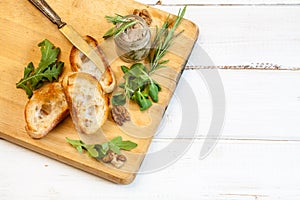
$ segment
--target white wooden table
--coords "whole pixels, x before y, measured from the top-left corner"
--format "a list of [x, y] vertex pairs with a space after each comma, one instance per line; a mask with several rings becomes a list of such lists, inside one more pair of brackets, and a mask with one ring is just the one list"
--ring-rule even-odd
[[[182, 106], [179, 97], [175, 95], [168, 109], [161, 127], [150, 148], [150, 152], [158, 151], [174, 140], [192, 142], [191, 147], [178, 161], [168, 167], [152, 173], [138, 175], [131, 185], [117, 185], [15, 145], [0, 139], [0, 199], [110, 199], [228, 199], [233, 200], [300, 199], [300, 72], [296, 70], [219, 70], [226, 98], [226, 116], [221, 137], [212, 152], [204, 159], [199, 159], [199, 154], [210, 123], [211, 111], [211, 98], [207, 88], [201, 77], [195, 75], [201, 63], [191, 63], [197, 70], [186, 70], [182, 76], [192, 87], [197, 99], [200, 113], [199, 124], [195, 138], [175, 138], [173, 123], [181, 120], [178, 111]], [[200, 27], [200, 35], [197, 45], [203, 49], [217, 66], [256, 65], [256, 63], [270, 63], [291, 69], [300, 68], [300, 0], [191, 0], [187, 1], [163, 0], [161, 6], [155, 5], [156, 0], [139, 0], [143, 2], [175, 14], [185, 4], [189, 4], [186, 16]], [[198, 56], [195, 50], [192, 56]], [[179, 84], [176, 94], [181, 89]]]

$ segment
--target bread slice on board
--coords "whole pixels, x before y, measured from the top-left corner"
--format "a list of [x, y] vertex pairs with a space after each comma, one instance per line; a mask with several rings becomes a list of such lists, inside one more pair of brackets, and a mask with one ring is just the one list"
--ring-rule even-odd
[[25, 112], [24, 110], [26, 125], [25, 127], [28, 134], [33, 138], [41, 138], [48, 134], [57, 124], [67, 117], [69, 113], [68, 106], [63, 89], [61, 83], [55, 82], [54, 83], [50, 83], [46, 85], [35, 91], [33, 95], [30, 99], [25, 106]]
[[94, 76], [100, 83], [105, 93], [111, 93], [115, 87], [116, 83], [116, 81], [112, 70], [106, 58], [104, 53], [101, 48], [101, 47], [98, 46], [98, 42], [93, 38], [90, 36], [85, 36], [84, 38], [88, 43], [91, 46], [95, 48], [102, 60], [106, 70], [103, 75], [96, 65], [91, 61], [82, 53], [74, 46], [72, 47], [70, 55], [70, 62], [72, 71], [77, 72], [85, 72], [90, 74]]
[[92, 134], [97, 132], [101, 127], [107, 119], [109, 110], [108, 99], [103, 90], [102, 87], [95, 77], [87, 73], [81, 72], [73, 72], [64, 77], [62, 85], [64, 90], [69, 107], [71, 116], [76, 129], [79, 133], [88, 134]]

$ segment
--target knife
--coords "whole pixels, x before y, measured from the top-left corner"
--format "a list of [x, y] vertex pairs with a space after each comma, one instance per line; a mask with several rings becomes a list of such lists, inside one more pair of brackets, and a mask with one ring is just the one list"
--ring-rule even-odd
[[62, 21], [60, 17], [56, 13], [48, 4], [45, 0], [29, 0], [32, 4], [42, 12], [52, 23], [56, 24], [61, 33], [78, 49], [85, 55], [98, 67], [103, 75], [105, 71], [105, 67], [100, 57], [95, 49], [89, 45], [73, 27]]

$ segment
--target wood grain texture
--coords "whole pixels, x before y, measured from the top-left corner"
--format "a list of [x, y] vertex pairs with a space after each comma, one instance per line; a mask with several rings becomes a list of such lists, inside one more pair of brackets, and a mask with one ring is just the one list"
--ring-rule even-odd
[[[24, 128], [25, 124], [23, 114], [24, 110], [24, 106], [27, 100], [24, 91], [15, 88], [15, 83], [19, 81], [23, 73], [24, 66], [32, 60], [36, 65], [40, 58], [40, 53], [37, 44], [46, 38], [62, 49], [60, 59], [65, 62], [65, 69], [64, 73], [70, 72], [69, 61], [68, 61], [71, 45], [48, 19], [41, 14], [36, 8], [27, 1], [23, 1], [16, 4], [9, 0], [1, 3], [1, 11], [0, 23], [6, 25], [0, 27], [0, 32], [1, 36], [0, 41], [2, 45], [0, 58], [1, 70], [1, 92], [0, 103], [2, 111], [0, 115], [0, 137], [17, 144], [65, 163], [93, 174], [117, 183], [126, 184], [130, 183], [134, 178], [137, 171], [150, 144], [156, 128], [153, 129], [152, 135], [145, 138], [134, 137], [125, 133], [117, 127], [111, 118], [104, 124], [103, 129], [107, 138], [110, 139], [120, 134], [125, 140], [129, 139], [137, 143], [138, 147], [132, 151], [135, 155], [132, 161], [129, 159], [123, 169], [119, 170], [108, 165], [105, 165], [83, 154], [78, 154], [75, 149], [66, 143], [65, 138], [67, 137], [75, 139], [78, 138], [70, 118], [65, 120], [46, 137], [40, 140], [33, 140], [26, 133]], [[168, 13], [158, 10], [136, 2], [112, 1], [105, 0], [99, 1], [76, 0], [58, 1], [47, 1], [61, 17], [65, 21], [70, 24], [83, 35], [90, 35], [97, 39], [99, 42], [103, 42], [102, 35], [111, 25], [104, 20], [104, 15], [113, 15], [117, 13], [125, 15], [131, 13], [136, 8], [147, 8], [153, 18], [153, 26], [156, 25], [160, 26], [167, 17]], [[193, 41], [185, 46], [184, 50], [188, 53], [178, 59], [176, 55], [167, 55], [174, 60], [170, 65], [177, 73], [171, 78], [175, 85], [187, 58], [193, 46]], [[198, 29], [196, 25], [187, 20], [182, 20], [181, 29], [185, 29], [184, 36], [195, 42], [198, 35]], [[161, 109], [164, 109], [168, 104], [173, 91], [165, 89], [160, 102]], [[111, 65], [116, 77], [120, 77], [121, 73], [119, 67], [122, 63], [120, 59], [116, 59]], [[153, 120], [158, 122], [161, 120], [163, 112], [154, 112]]]
[[[300, 57], [298, 56], [300, 52], [300, 26], [297, 25], [300, 21], [299, 15], [300, 11], [300, 6], [250, 6], [191, 6], [187, 8], [186, 18], [192, 20], [201, 27], [201, 34], [198, 39], [193, 52], [189, 61], [189, 65], [207, 65], [203, 56], [209, 57], [215, 65], [249, 65], [252, 63], [270, 63], [285, 66], [288, 68], [300, 68]], [[175, 13], [180, 6], [161, 6], [160, 8], [167, 12]]]
[[[281, 141], [285, 140], [292, 141], [300, 141], [300, 127], [298, 122], [298, 118], [300, 111], [300, 93], [298, 85], [300, 85], [299, 71], [239, 70], [219, 70], [218, 72], [221, 78], [224, 89], [226, 105], [226, 116], [221, 136], [221, 139], [257, 140], [276, 141]], [[181, 77], [193, 91], [197, 102], [198, 110], [199, 115], [198, 122], [199, 126], [195, 135], [198, 138], [206, 139], [211, 122], [213, 112], [212, 98], [208, 87], [201, 71], [195, 70], [186, 70]], [[179, 127], [175, 124], [180, 124], [183, 120], [180, 110], [184, 109], [187, 105], [182, 104], [180, 100], [182, 97], [176, 92], [171, 104], [168, 108], [165, 114], [164, 122], [155, 138], [158, 139], [172, 139]], [[180, 80], [177, 89], [181, 91], [186, 89]], [[192, 137], [184, 137], [186, 140]]]
[[[273, 6], [284, 5], [288, 6], [295, 5], [299, 5], [300, 1], [298, 0], [247, 0], [193, 0], [183, 1], [185, 2], [178, 0], [161, 0], [160, 2], [162, 6], [173, 6], [180, 5], [201, 6], [233, 6], [242, 5], [249, 6], [249, 5], [253, 6], [258, 5], [258, 6], [263, 5]], [[137, 0], [140, 2], [151, 5], [157, 5], [158, 0]]]
[[[234, 200], [255, 200], [284, 199], [295, 200], [299, 198], [299, 184], [300, 176], [298, 168], [300, 160], [298, 156], [300, 151], [299, 142], [273, 141], [251, 141], [229, 140], [220, 140], [215, 150], [204, 160], [197, 159], [204, 140], [195, 140], [184, 156], [171, 166], [153, 173], [138, 175], [133, 183], [129, 185], [116, 185], [81, 171], [19, 147], [12, 148], [14, 145], [2, 140], [0, 143], [4, 150], [0, 152], [1, 157], [14, 153], [20, 157], [20, 161], [26, 169], [30, 169], [26, 174], [22, 168], [9, 169], [2, 177], [0, 185], [4, 199], [67, 199], [71, 198], [78, 199], [89, 197], [99, 199], [175, 199]], [[170, 140], [154, 140], [149, 151], [156, 151], [168, 144]], [[10, 162], [14, 162], [15, 157], [8, 157], [6, 162], [2, 164], [3, 168], [10, 168]], [[73, 192], [75, 187], [77, 192]], [[31, 183], [26, 182], [30, 179]]]
[[[201, 123], [197, 133], [197, 138], [187, 153], [175, 163], [164, 169], [153, 173], [137, 175], [135, 181], [129, 185], [116, 185], [87, 173], [0, 139], [0, 157], [2, 158], [0, 166], [0, 191], [1, 199], [28, 199], [32, 200], [73, 199], [91, 198], [96, 199], [163, 199], [244, 200], [300, 200], [299, 177], [299, 127], [297, 122], [299, 118], [299, 72], [291, 71], [269, 71], [253, 70], [234, 71], [220, 70], [227, 96], [228, 114], [225, 127], [220, 140], [212, 153], [203, 160], [197, 160], [210, 118], [211, 99], [202, 78], [197, 76], [197, 70], [184, 71], [183, 77], [189, 84], [197, 82], [197, 86], [191, 86], [195, 92], [200, 109]], [[187, 18], [196, 22], [201, 29], [201, 34], [197, 43], [211, 56], [218, 65], [234, 64], [238, 65], [251, 64], [248, 62], [270, 62], [276, 64], [294, 67], [299, 66], [299, 46], [300, 36], [298, 7], [289, 5], [300, 1], [292, 0], [188, 0], [184, 1], [170, 0], [162, 0], [164, 6], [156, 6], [162, 10], [176, 14], [180, 6], [185, 3], [190, 5], [186, 14]], [[174, 133], [177, 129], [181, 119], [181, 105], [177, 92], [181, 89], [180, 82], [158, 132], [150, 146], [149, 153], [158, 151], [173, 141], [186, 141], [194, 139], [176, 139]], [[218, 4], [233, 4], [239, 2], [242, 6], [221, 6]], [[139, 0], [140, 2], [153, 4], [157, 1], [147, 0]], [[203, 61], [200, 59], [191, 66], [203, 65]], [[196, 50], [193, 56], [202, 55], [200, 51]], [[0, 67], [1, 73], [7, 69]], [[266, 5], [257, 7], [256, 3]], [[262, 20], [266, 15], [269, 20]], [[264, 119], [268, 126], [263, 126]], [[14, 163], [21, 163], [22, 167]], [[28, 64], [26, 59], [23, 64]], [[0, 64], [5, 67], [5, 62]], [[255, 81], [258, 76], [260, 81]], [[145, 161], [149, 160], [146, 155]], [[32, 47], [36, 48], [33, 42]]]

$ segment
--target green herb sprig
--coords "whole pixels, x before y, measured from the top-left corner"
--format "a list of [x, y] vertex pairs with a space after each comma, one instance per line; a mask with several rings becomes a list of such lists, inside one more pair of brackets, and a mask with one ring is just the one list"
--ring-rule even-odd
[[44, 82], [53, 82], [54, 80], [58, 80], [59, 75], [61, 74], [63, 69], [64, 63], [60, 61], [58, 63], [57, 60], [58, 56], [60, 52], [60, 48], [55, 48], [51, 42], [49, 40], [45, 39], [45, 40], [39, 43], [38, 46], [40, 47], [41, 55], [41, 59], [39, 63], [37, 68], [35, 70], [33, 63], [31, 62], [25, 67], [24, 72], [23, 78], [17, 83], [16, 82], [16, 87], [25, 90], [26, 93], [29, 99], [33, 95], [33, 91], [39, 88], [43, 85]]
[[185, 14], [186, 10], [186, 6], [184, 6], [183, 10], [180, 9], [177, 16], [176, 20], [171, 28], [169, 28], [172, 23], [169, 22], [169, 15], [166, 20], [160, 29], [159, 30], [157, 26], [156, 29], [156, 33], [153, 42], [151, 46], [151, 51], [148, 57], [149, 63], [150, 63], [150, 67], [149, 74], [153, 73], [156, 70], [160, 68], [165, 67], [164, 65], [170, 61], [168, 60], [162, 60], [162, 59], [165, 55], [168, 49], [172, 44], [172, 43], [177, 36], [182, 33], [182, 31], [174, 37], [175, 31], [180, 24]]
[[121, 136], [118, 136], [107, 142], [105, 142], [101, 144], [85, 144], [83, 141], [79, 140], [74, 140], [67, 138], [66, 139], [67, 142], [71, 144], [74, 148], [76, 148], [78, 152], [83, 153], [84, 149], [90, 156], [94, 158], [99, 159], [103, 158], [108, 152], [110, 150], [116, 154], [120, 154], [120, 150], [124, 150], [129, 151], [137, 147], [137, 144], [131, 141], [123, 141]]
[[161, 89], [160, 85], [152, 79], [149, 75], [145, 66], [141, 63], [134, 63], [129, 69], [125, 66], [120, 66], [124, 74], [123, 79], [124, 77], [124, 82], [118, 86], [123, 89], [122, 91], [117, 93], [112, 96], [112, 105], [124, 105], [126, 102], [126, 96], [131, 100], [135, 102], [140, 106], [140, 110], [143, 111], [147, 109], [152, 106], [152, 102], [158, 102], [158, 93]]
[[[120, 66], [124, 74], [124, 82], [119, 85], [123, 90], [114, 94], [112, 97], [112, 105], [124, 105], [126, 102], [126, 97], [135, 102], [140, 106], [140, 110], [143, 111], [151, 107], [153, 102], [158, 102], [158, 93], [161, 89], [160, 85], [151, 78], [151, 74], [155, 71], [165, 66], [170, 60], [162, 60], [174, 40], [182, 31], [175, 36], [175, 31], [180, 24], [185, 14], [186, 10], [186, 5], [182, 10], [180, 9], [178, 13], [177, 17], [174, 23], [169, 22], [169, 15], [160, 29], [157, 26], [154, 39], [151, 45], [151, 49], [148, 58], [149, 63], [150, 67], [146, 68], [143, 64], [139, 63], [135, 63], [129, 69], [125, 66]], [[125, 17], [118, 15], [114, 17], [106, 17], [111, 23], [116, 23]], [[173, 25], [170, 29], [170, 27], [173, 23]]]
[[121, 25], [117, 27], [113, 27], [106, 32], [102, 37], [106, 39], [112, 36], [116, 36], [123, 32], [128, 28], [132, 26], [137, 23], [137, 21], [133, 19], [125, 18], [127, 17], [117, 14], [114, 16], [106, 16], [104, 17], [108, 20], [107, 21], [115, 25], [119, 23], [121, 24]]

